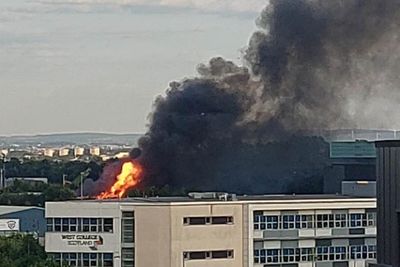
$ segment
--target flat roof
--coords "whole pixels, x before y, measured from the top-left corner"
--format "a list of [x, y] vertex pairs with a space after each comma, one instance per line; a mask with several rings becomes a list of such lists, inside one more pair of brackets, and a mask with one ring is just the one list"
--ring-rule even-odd
[[386, 140], [382, 141], [376, 141], [375, 144], [376, 147], [400, 147], [400, 140]]
[[[237, 195], [233, 200], [230, 198], [227, 201], [216, 198], [202, 198], [180, 197], [139, 197], [116, 199], [88, 199], [80, 200], [80, 199], [64, 201], [55, 201], [58, 202], [78, 202], [80, 201], [94, 203], [153, 203], [153, 204], [160, 203], [180, 203], [213, 202], [221, 203], [232, 202], [254, 202], [261, 201], [259, 202], [270, 201], [290, 201], [292, 200], [297, 201], [302, 200], [309, 201], [340, 200], [348, 200], [346, 201], [355, 200], [371, 200], [376, 198], [368, 197], [361, 197], [338, 195], [323, 194], [307, 195], [301, 195], [295, 194], [291, 195], [287, 194], [288, 195]], [[233, 195], [228, 195], [231, 197]]]
[[41, 207], [31, 206], [9, 206], [3, 205], [5, 206], [0, 206], [0, 216], [8, 214], [13, 213], [24, 211], [32, 209], [38, 209], [43, 210], [45, 209]]

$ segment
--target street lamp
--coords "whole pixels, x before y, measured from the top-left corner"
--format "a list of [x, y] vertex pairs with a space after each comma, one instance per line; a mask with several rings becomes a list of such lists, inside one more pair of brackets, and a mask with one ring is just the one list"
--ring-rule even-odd
[[0, 170], [0, 189], [4, 189], [5, 185], [6, 174], [5, 170], [6, 156], [4, 153], [0, 153], [2, 158], [2, 168]]

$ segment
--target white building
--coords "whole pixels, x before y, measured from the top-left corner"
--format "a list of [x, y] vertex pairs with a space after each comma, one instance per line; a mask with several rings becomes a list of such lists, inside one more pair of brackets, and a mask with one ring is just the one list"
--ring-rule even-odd
[[295, 267], [365, 267], [367, 261], [373, 261], [376, 257], [376, 202], [374, 198], [360, 198], [337, 196], [248, 196], [240, 197], [217, 193], [194, 194], [189, 198], [138, 198], [115, 200], [97, 200], [54, 202], [46, 203], [47, 230], [45, 240], [45, 249], [60, 263], [67, 263], [71, 266], [158, 267]]

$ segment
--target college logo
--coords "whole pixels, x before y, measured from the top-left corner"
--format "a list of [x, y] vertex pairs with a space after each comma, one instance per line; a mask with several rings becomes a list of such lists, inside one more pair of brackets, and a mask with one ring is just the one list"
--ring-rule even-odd
[[100, 235], [99, 238], [99, 239], [93, 242], [93, 246], [91, 246], [89, 247], [93, 250], [97, 250], [99, 245], [103, 245], [103, 239]]
[[16, 221], [7, 221], [7, 225], [10, 230], [13, 230], [16, 226]]

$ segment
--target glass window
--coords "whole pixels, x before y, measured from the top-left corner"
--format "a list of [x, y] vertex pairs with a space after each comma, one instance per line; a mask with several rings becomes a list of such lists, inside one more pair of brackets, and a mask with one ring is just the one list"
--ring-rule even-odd
[[282, 218], [282, 228], [285, 229], [295, 229], [295, 215], [283, 215]]
[[90, 228], [90, 219], [88, 218], [83, 218], [82, 223], [82, 231], [85, 232], [89, 232]]
[[61, 232], [61, 218], [55, 218], [54, 221], [54, 231], [57, 232]]
[[223, 217], [212, 217], [211, 219], [211, 223], [214, 224], [232, 224], [233, 222], [233, 217], [225, 216]]
[[187, 259], [194, 260], [206, 259], [206, 252], [200, 251], [202, 252], [189, 252], [188, 254], [189, 258]]
[[367, 226], [366, 214], [358, 213], [356, 214], [350, 214], [350, 227], [356, 228], [357, 227], [363, 227]]
[[295, 262], [296, 254], [296, 249], [292, 248], [283, 248], [282, 251], [282, 262], [286, 263]]
[[368, 212], [367, 215], [367, 226], [370, 227], [375, 227], [376, 225], [376, 212]]
[[47, 232], [52, 232], [54, 231], [53, 218], [47, 218], [46, 221], [47, 228]]
[[103, 256], [103, 267], [113, 267], [113, 254], [111, 253], [104, 253]]
[[135, 229], [134, 222], [135, 224], [134, 217], [134, 213], [133, 211], [125, 212], [126, 211], [122, 212], [122, 229], [121, 233], [122, 237], [122, 242], [125, 243], [134, 243], [134, 233]]
[[134, 267], [134, 248], [122, 248], [122, 267]]
[[113, 232], [113, 218], [107, 218], [103, 219], [103, 228], [104, 232]]
[[69, 231], [72, 232], [77, 232], [77, 219], [75, 218], [70, 218], [69, 221]]
[[266, 262], [269, 263], [279, 263], [280, 255], [280, 250], [278, 249], [267, 249], [265, 250], [266, 254]]
[[205, 225], [206, 223], [206, 217], [190, 217], [189, 220], [189, 225]]

